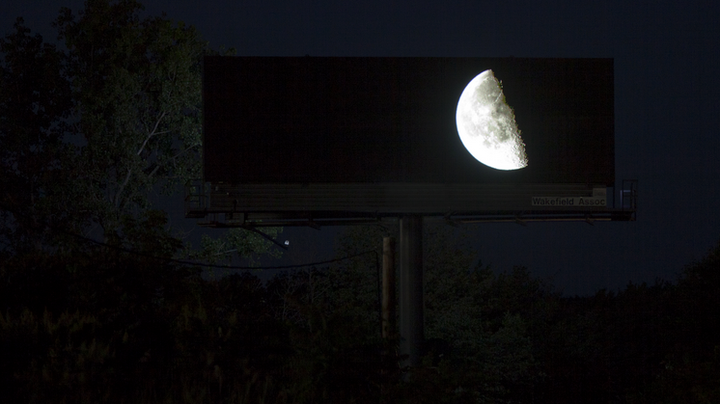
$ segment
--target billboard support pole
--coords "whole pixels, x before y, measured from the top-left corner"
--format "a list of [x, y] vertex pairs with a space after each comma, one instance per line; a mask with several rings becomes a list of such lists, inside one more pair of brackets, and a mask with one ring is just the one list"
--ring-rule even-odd
[[383, 339], [388, 340], [395, 337], [396, 333], [395, 327], [396, 315], [395, 310], [396, 300], [395, 293], [396, 287], [395, 276], [395, 239], [391, 237], [383, 237], [383, 244], [382, 289], [382, 335]]
[[422, 215], [407, 215], [400, 218], [399, 223], [400, 227], [399, 238], [399, 262], [400, 266], [399, 287], [399, 309], [400, 355], [407, 355], [400, 366], [406, 366], [415, 367], [420, 364], [422, 346], [424, 337], [423, 294], [422, 225]]

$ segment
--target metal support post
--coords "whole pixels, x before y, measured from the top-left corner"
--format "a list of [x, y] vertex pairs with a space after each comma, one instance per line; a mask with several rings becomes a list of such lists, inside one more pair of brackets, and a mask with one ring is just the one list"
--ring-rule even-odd
[[395, 239], [391, 237], [383, 237], [383, 244], [382, 303], [382, 337], [385, 339], [393, 338], [397, 333], [395, 328], [396, 322], [396, 314], [395, 307], [396, 303], [395, 294]]
[[401, 365], [415, 367], [420, 363], [423, 340], [423, 329], [424, 325], [423, 306], [422, 216], [417, 215], [400, 217], [399, 252], [400, 256], [399, 263], [400, 268], [399, 285], [399, 308], [400, 354], [409, 356]]

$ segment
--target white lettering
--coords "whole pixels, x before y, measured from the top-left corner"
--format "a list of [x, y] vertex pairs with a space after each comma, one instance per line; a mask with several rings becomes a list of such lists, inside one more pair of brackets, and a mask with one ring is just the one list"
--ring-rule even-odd
[[532, 197], [532, 206], [567, 207], [581, 206], [582, 207], [593, 207], [606, 206], [606, 197]]

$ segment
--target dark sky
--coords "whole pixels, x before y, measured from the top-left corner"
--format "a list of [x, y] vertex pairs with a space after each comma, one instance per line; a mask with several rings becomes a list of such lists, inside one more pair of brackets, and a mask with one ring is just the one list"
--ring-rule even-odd
[[[555, 286], [567, 294], [590, 294], [603, 287], [614, 291], [630, 282], [653, 282], [657, 277], [673, 280], [684, 265], [702, 257], [720, 238], [720, 173], [717, 155], [720, 150], [720, 59], [720, 23], [720, 3], [713, 1], [528, 1], [412, 1], [372, 0], [347, 2], [314, 0], [248, 1], [226, 0], [165, 0], [146, 3], [148, 13], [167, 12], [168, 16], [195, 25], [212, 46], [234, 47], [243, 56], [411, 56], [488, 57], [590, 57], [615, 58], [615, 103], [616, 179], [639, 179], [639, 207], [636, 223], [532, 223], [526, 227], [504, 223], [475, 225], [471, 229], [482, 260], [502, 270], [516, 264], [527, 266], [538, 276], [551, 277]], [[15, 16], [24, 16], [28, 25], [53, 40], [49, 23], [62, 5], [80, 9], [81, 1], [5, 0], [0, 8], [0, 26], [4, 34], [10, 32]], [[323, 232], [302, 229], [302, 235], [317, 235], [304, 243], [329, 243]], [[287, 232], [289, 238], [297, 237], [300, 231]]]

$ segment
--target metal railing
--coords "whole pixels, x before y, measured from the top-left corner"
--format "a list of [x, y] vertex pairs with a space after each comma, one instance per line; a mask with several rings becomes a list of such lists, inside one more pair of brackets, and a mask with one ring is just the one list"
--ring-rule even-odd
[[201, 180], [193, 180], [190, 184], [185, 187], [185, 218], [203, 218], [207, 216], [209, 205], [209, 190], [210, 185], [209, 183], [205, 183]]

